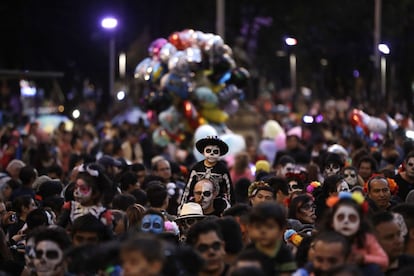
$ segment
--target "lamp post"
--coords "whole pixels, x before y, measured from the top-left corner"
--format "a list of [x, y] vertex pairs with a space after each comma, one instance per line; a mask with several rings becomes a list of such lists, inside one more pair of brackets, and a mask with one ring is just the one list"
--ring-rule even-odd
[[116, 28], [118, 24], [118, 20], [116, 18], [112, 17], [106, 17], [101, 20], [101, 25], [102, 27], [110, 32], [109, 49], [109, 95], [113, 95], [111, 94], [114, 93], [114, 89], [115, 69], [115, 36], [113, 32]]
[[[291, 85], [293, 93], [294, 95], [296, 92], [296, 56], [291, 49], [289, 52], [289, 59], [290, 73]], [[297, 41], [295, 38], [291, 37], [286, 37], [285, 40], [286, 45], [290, 47], [297, 45]]]
[[390, 52], [388, 45], [384, 44], [378, 44], [378, 49], [382, 54], [380, 59], [380, 63], [381, 81], [381, 95], [384, 100], [386, 97], [386, 66], [387, 68], [386, 59], [386, 54], [387, 56]]

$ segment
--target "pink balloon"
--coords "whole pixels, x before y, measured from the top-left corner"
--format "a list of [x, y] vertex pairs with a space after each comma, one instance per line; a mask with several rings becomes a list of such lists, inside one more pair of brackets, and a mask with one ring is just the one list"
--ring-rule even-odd
[[286, 149], [286, 134], [282, 132], [283, 133], [279, 133], [275, 138], [275, 143], [278, 151]]

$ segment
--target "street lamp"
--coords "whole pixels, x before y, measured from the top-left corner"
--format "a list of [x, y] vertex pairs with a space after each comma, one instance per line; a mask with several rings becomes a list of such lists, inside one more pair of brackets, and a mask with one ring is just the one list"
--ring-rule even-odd
[[114, 94], [114, 90], [115, 68], [115, 35], [112, 33], [116, 28], [118, 24], [118, 20], [114, 17], [109, 16], [104, 18], [101, 21], [101, 25], [102, 27], [110, 32], [109, 49], [109, 93], [111, 96], [113, 92]]
[[[291, 85], [293, 93], [297, 92], [296, 91], [296, 56], [291, 49], [289, 52], [289, 60]], [[286, 45], [290, 47], [297, 45], [297, 41], [295, 38], [291, 37], [286, 37], [285, 40]]]
[[380, 59], [380, 63], [381, 81], [381, 95], [384, 100], [386, 96], [386, 55], [390, 54], [390, 50], [387, 44], [378, 44], [378, 49], [382, 54]]

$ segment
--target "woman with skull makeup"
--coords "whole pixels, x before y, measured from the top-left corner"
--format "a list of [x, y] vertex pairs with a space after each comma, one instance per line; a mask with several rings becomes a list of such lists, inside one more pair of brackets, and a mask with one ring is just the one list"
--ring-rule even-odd
[[351, 166], [347, 166], [342, 169], [342, 174], [344, 178], [344, 179], [348, 184], [350, 189], [352, 189], [359, 186], [359, 187], [363, 188], [364, 181], [363, 180], [361, 176], [359, 176], [358, 171], [356, 168], [356, 167]]
[[219, 189], [216, 197], [219, 197], [226, 201], [230, 204], [234, 203], [232, 182], [228, 168], [225, 163], [219, 160], [221, 156], [225, 155], [228, 151], [228, 145], [217, 137], [212, 137], [208, 136], [208, 137], [198, 140], [195, 145], [197, 150], [206, 158], [198, 162], [191, 169], [188, 180], [183, 193], [179, 210], [180, 211], [183, 204], [191, 201], [191, 197], [194, 193], [194, 187], [198, 180], [203, 179], [209, 179], [213, 182], [218, 184]]
[[106, 175], [102, 167], [98, 164], [94, 163], [89, 164], [82, 164], [77, 169], [77, 173], [74, 185], [74, 190], [73, 195], [75, 200], [66, 202], [63, 207], [63, 210], [58, 221], [58, 225], [65, 227], [73, 223], [74, 220], [79, 217], [86, 214], [91, 214], [100, 219], [103, 223], [113, 229], [113, 217], [110, 209], [109, 209], [104, 205], [103, 201], [105, 197], [109, 197], [113, 192], [113, 188], [111, 180]]
[[337, 195], [330, 196], [327, 200], [327, 206], [330, 208], [323, 224], [323, 230], [332, 230], [337, 232], [346, 237], [352, 246], [351, 261], [360, 267], [365, 275], [382, 275], [380, 270], [384, 271], [387, 269], [389, 262], [387, 255], [375, 237], [372, 233], [366, 217], [369, 208], [368, 204], [361, 192], [349, 193], [351, 192], [341, 192]]

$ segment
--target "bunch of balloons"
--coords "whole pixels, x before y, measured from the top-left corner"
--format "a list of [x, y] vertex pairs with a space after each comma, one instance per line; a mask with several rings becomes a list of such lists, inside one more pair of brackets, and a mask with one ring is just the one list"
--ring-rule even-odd
[[136, 67], [134, 77], [145, 84], [145, 90], [142, 100], [143, 105], [146, 111], [151, 111], [155, 114], [161, 127], [154, 132], [154, 141], [163, 145], [172, 140], [176, 142], [182, 141], [187, 133], [193, 133], [201, 125], [208, 124], [222, 129], [230, 115], [236, 112], [244, 95], [243, 90], [247, 85], [249, 77], [249, 73], [245, 68], [237, 66], [232, 54], [232, 50], [219, 35], [188, 29], [170, 34], [168, 38], [157, 38], [148, 46], [148, 57], [144, 58]]

